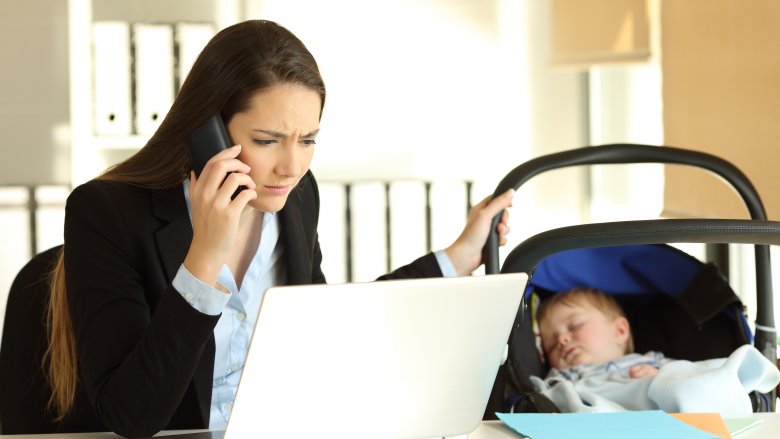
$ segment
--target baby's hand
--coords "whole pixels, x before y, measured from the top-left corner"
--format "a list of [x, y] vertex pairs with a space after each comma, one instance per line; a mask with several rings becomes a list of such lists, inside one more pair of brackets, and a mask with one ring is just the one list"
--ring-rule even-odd
[[635, 378], [650, 377], [655, 376], [658, 372], [658, 368], [648, 365], [634, 365], [629, 370], [629, 374], [630, 378]]

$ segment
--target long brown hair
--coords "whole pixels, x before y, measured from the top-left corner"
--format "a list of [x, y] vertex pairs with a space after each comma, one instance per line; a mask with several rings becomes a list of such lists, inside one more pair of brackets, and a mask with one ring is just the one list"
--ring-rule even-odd
[[[249, 100], [255, 92], [277, 84], [295, 84], [302, 85], [318, 93], [321, 99], [321, 112], [325, 101], [325, 87], [315, 59], [301, 41], [285, 28], [271, 21], [250, 20], [227, 27], [214, 36], [197, 58], [163, 122], [145, 146], [128, 159], [110, 168], [96, 179], [125, 183], [153, 189], [163, 189], [180, 185], [187, 177], [192, 168], [185, 144], [186, 137], [215, 113], [219, 113], [227, 125], [234, 115], [249, 108]], [[75, 397], [78, 377], [76, 345], [68, 304], [65, 280], [65, 256], [68, 247], [66, 242], [56, 264], [51, 279], [51, 293], [47, 318], [49, 341], [44, 363], [52, 390], [49, 405], [61, 419], [70, 411]]]

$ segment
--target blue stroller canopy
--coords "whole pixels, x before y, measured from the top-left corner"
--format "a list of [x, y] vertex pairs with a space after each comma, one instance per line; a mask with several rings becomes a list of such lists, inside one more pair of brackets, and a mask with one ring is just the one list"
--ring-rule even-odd
[[[692, 256], [667, 244], [633, 245], [580, 248], [551, 254], [538, 263], [525, 291], [527, 298], [534, 290], [546, 293], [558, 293], [578, 287], [596, 288], [616, 297], [622, 306], [627, 303], [619, 298], [639, 297], [646, 295], [662, 294], [676, 300], [699, 325], [719, 313], [723, 313], [731, 319], [739, 322], [749, 342], [754, 338], [745, 316], [727, 305], [739, 301], [728, 283], [711, 264], [705, 264]], [[707, 295], [691, 295], [691, 290], [698, 291], [706, 290]]]
[[555, 253], [542, 260], [537, 266], [526, 290], [527, 295], [534, 287], [553, 292], [558, 292], [584, 286], [600, 289], [612, 295], [627, 294], [661, 293], [674, 297], [680, 294], [691, 282], [704, 265], [701, 261], [671, 246], [662, 244], [650, 244], [604, 247], [582, 248]]

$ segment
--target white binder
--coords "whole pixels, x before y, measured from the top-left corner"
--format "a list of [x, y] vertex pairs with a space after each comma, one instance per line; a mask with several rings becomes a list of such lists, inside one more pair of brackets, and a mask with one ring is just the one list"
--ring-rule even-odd
[[129, 23], [116, 21], [93, 22], [92, 33], [93, 50], [94, 134], [99, 135], [131, 135], [132, 121], [131, 88], [131, 73], [130, 32]]
[[383, 183], [364, 182], [366, 183], [356, 183], [351, 187], [350, 200], [352, 219], [351, 229], [352, 239], [352, 267], [353, 281], [358, 282], [371, 281], [382, 275], [387, 273], [386, 236], [386, 220], [385, 215], [386, 209], [385, 188]]
[[138, 134], [146, 135], [153, 134], [164, 118], [173, 100], [174, 94], [174, 57], [173, 26], [164, 24], [156, 24], [137, 23], [133, 25], [135, 49], [136, 97], [136, 111], [135, 116], [136, 130]]
[[176, 37], [179, 49], [178, 56], [178, 70], [179, 86], [183, 83], [193, 64], [202, 50], [214, 34], [214, 29], [211, 24], [203, 23], [178, 23], [176, 26]]
[[456, 240], [465, 226], [468, 216], [466, 189], [465, 183], [461, 181], [438, 181], [432, 184], [430, 197], [431, 213], [432, 250], [441, 250]]
[[323, 182], [319, 184], [320, 208], [318, 235], [321, 250], [324, 256], [321, 265], [323, 271], [329, 283], [343, 283], [347, 281], [346, 236], [346, 193], [344, 185], [340, 183], [333, 183]]

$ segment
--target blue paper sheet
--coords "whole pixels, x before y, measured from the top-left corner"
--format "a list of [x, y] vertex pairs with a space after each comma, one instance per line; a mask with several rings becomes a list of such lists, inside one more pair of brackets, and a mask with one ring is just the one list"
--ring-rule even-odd
[[655, 411], [636, 411], [605, 413], [573, 413], [551, 414], [523, 413], [496, 413], [499, 418], [512, 429], [532, 439], [556, 439], [569, 437], [579, 439], [610, 439], [614, 438], [651, 439], [667, 438], [684, 439], [703, 439], [718, 438], [718, 436], [702, 431], [674, 418], [661, 410]]

